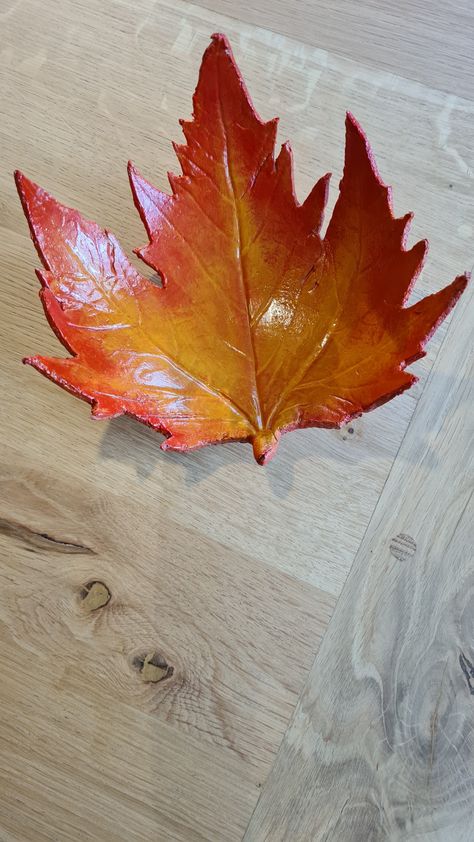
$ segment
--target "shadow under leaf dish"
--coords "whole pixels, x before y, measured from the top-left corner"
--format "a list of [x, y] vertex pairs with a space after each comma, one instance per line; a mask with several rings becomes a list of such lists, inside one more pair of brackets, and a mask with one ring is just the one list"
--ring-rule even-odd
[[459, 276], [449, 286], [409, 307], [404, 306], [425, 258], [426, 241], [405, 251], [404, 242], [411, 215], [394, 219], [389, 190], [380, 180], [367, 140], [353, 116], [347, 115], [345, 163], [339, 194], [324, 240], [319, 236], [330, 176], [321, 178], [301, 205], [295, 197], [290, 145], [284, 144], [275, 158], [276, 119], [263, 123], [254, 110], [225, 36], [216, 33], [204, 55], [193, 103], [193, 120], [181, 122], [186, 143], [174, 146], [183, 174], [170, 176], [171, 196], [154, 187], [129, 163], [129, 176], [135, 203], [150, 241], [136, 253], [163, 278], [162, 289], [141, 275], [130, 263], [113, 235], [60, 203], [18, 171], [14, 177], [44, 271], [38, 271], [43, 305], [51, 326], [72, 357], [66, 358], [29, 357], [25, 360], [62, 387], [91, 403], [94, 418], [109, 418], [127, 413], [166, 435], [162, 449], [186, 450], [221, 441], [238, 440], [252, 443], [256, 460], [263, 465], [274, 454], [281, 434], [302, 427], [336, 427], [402, 393], [417, 379], [404, 369], [422, 355], [426, 342], [465, 288], [467, 275]]

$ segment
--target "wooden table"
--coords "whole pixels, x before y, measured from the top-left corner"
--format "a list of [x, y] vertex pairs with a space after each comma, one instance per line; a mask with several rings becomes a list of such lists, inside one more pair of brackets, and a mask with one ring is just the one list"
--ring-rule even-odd
[[200, 57], [214, 30], [227, 32], [261, 116], [281, 115], [279, 138], [292, 140], [299, 196], [326, 170], [341, 175], [345, 109], [355, 113], [371, 140], [383, 178], [394, 186], [395, 212], [416, 211], [410, 241], [428, 235], [432, 248], [415, 296], [435, 291], [473, 263], [474, 189], [473, 15], [468, 3], [313, 2], [208, 0], [205, 7], [176, 0], [47, 0], [3, 0], [0, 10], [0, 146], [1, 349], [2, 403], [0, 535], [0, 842], [231, 842], [369, 842], [467, 842], [474, 837], [474, 580], [472, 560], [472, 295], [469, 291], [430, 343], [427, 357], [412, 368], [421, 378], [415, 389], [340, 431], [306, 430], [287, 436], [274, 462], [262, 470], [253, 463], [249, 448], [233, 444], [182, 455], [161, 453], [157, 435], [127, 418], [92, 424], [86, 407], [19, 363], [25, 353], [57, 353], [57, 343], [45, 320], [37, 296], [36, 259], [10, 173], [17, 166], [61, 199], [114, 231], [129, 252], [146, 238], [130, 197], [125, 168], [128, 157], [160, 187], [176, 164], [169, 140], [180, 138], [177, 117], [189, 115]]

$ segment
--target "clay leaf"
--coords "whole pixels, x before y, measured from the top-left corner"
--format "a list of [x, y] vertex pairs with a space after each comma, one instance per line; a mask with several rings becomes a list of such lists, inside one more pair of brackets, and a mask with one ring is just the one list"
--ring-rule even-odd
[[202, 61], [191, 121], [181, 121], [186, 143], [174, 146], [182, 173], [169, 176], [171, 194], [156, 189], [130, 163], [129, 175], [135, 202], [150, 242], [136, 253], [162, 277], [161, 287], [141, 275], [128, 260], [114, 236], [62, 204], [17, 171], [18, 190], [44, 270], [39, 272], [42, 302], [50, 324], [72, 356], [65, 358], [28, 357], [26, 361], [64, 388], [91, 403], [93, 416], [102, 419], [127, 413], [166, 435], [161, 447], [184, 450], [232, 439], [251, 442], [257, 462], [263, 463], [273, 456], [281, 433], [305, 426], [337, 427], [406, 390], [416, 379], [405, 367], [423, 354], [426, 341], [453, 306], [467, 283], [467, 275], [458, 276], [448, 287], [409, 306], [405, 304], [425, 258], [425, 241], [407, 250], [404, 246], [410, 215], [394, 219], [389, 190], [381, 181], [365, 136], [353, 116], [347, 115], [345, 164], [339, 195], [324, 238], [320, 234], [329, 176], [321, 178], [301, 205], [295, 197], [290, 146], [286, 144], [275, 154], [276, 119], [265, 123], [257, 116], [224, 35], [214, 35]]

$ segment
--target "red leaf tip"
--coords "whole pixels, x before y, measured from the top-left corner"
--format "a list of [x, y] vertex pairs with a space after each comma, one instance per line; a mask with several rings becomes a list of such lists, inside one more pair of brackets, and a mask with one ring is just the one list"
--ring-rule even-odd
[[27, 198], [27, 193], [36, 193], [42, 191], [42, 188], [37, 184], [31, 180], [20, 170], [16, 169], [13, 174], [17, 190], [24, 207], [25, 208], [24, 200]]
[[217, 46], [215, 47], [220, 47], [224, 49], [231, 49], [229, 40], [225, 34], [220, 32], [216, 32], [211, 35], [211, 41]]
[[22, 203], [26, 214], [26, 210], [24, 201], [25, 195], [25, 188], [32, 184], [26, 176], [18, 169], [16, 169], [13, 174], [16, 187], [20, 198]]
[[375, 164], [372, 151], [366, 135], [360, 124], [351, 112], [347, 111], [346, 114], [345, 124], [346, 132], [346, 144], [353, 143], [357, 143], [363, 146], [367, 153], [373, 167], [375, 167]]
[[43, 193], [47, 192], [37, 184], [31, 180], [21, 171], [17, 169], [14, 172], [14, 178], [17, 190], [25, 208], [25, 202], [34, 194]]

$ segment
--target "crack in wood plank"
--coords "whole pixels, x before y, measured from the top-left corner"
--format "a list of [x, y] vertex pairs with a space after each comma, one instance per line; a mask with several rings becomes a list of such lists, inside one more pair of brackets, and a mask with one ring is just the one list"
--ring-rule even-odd
[[83, 544], [69, 541], [57, 538], [47, 533], [29, 527], [23, 524], [4, 518], [0, 518], [0, 533], [8, 537], [18, 540], [36, 550], [48, 550], [67, 554], [96, 555], [95, 550]]

